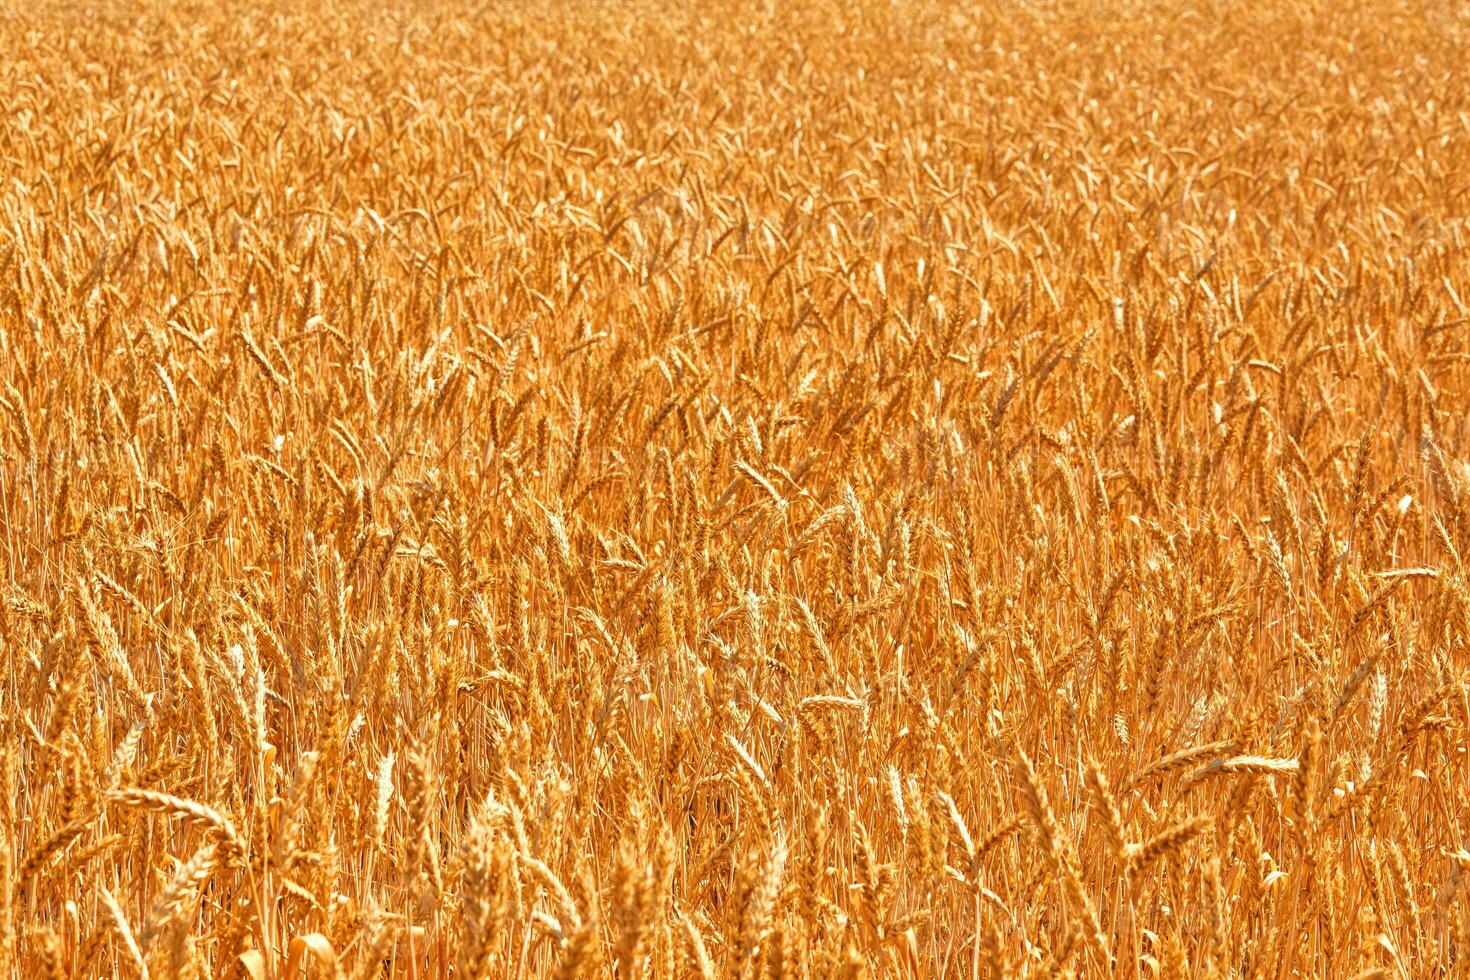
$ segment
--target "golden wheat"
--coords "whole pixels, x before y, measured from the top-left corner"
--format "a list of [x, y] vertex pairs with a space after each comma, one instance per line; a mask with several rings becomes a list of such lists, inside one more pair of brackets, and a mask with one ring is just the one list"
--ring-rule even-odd
[[789, 4], [265, 1], [235, 10], [182, 0], [0, 9], [0, 902], [0, 976], [562, 977], [1463, 976], [1470, 933], [1464, 740], [1470, 717], [1470, 254], [1470, 16], [1462, 3], [1187, 0], [802, 0]]

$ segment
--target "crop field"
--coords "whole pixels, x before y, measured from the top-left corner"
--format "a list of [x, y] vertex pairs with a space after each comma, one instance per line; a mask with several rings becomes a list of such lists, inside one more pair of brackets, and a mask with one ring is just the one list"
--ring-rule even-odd
[[5, 1], [0, 28], [0, 977], [513, 978], [1451, 977], [1470, 971], [1470, 11], [1463, 0], [991, 0], [612, 1]]

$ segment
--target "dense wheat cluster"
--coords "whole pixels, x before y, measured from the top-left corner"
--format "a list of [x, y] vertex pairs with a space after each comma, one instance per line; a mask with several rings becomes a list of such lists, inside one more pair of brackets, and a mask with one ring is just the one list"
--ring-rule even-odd
[[564, 977], [1451, 976], [1470, 963], [1470, 762], [1465, 753], [1470, 630], [1470, 76], [1470, 16], [1463, 5], [1397, 0], [1358, 3], [801, 1], [787, 4], [355, 2], [40, 2], [0, 19], [0, 975], [32, 977]]

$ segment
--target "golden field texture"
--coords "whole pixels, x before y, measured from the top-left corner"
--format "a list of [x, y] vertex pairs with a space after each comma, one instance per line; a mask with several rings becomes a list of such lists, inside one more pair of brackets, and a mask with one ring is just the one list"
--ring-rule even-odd
[[537, 977], [1465, 976], [1470, 949], [1466, 643], [1470, 636], [1470, 224], [1470, 14], [1462, 2], [1072, 2], [518, 3], [37, 3], [0, 19], [0, 976]]

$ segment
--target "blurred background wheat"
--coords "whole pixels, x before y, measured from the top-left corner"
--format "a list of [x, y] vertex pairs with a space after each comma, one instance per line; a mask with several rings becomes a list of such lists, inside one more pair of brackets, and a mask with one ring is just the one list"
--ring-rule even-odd
[[1466, 971], [1469, 456], [1470, 21], [1464, 3], [800, 1], [786, 4], [353, 2], [39, 2], [0, 18], [0, 974], [12, 976], [544, 977], [1452, 976]]

